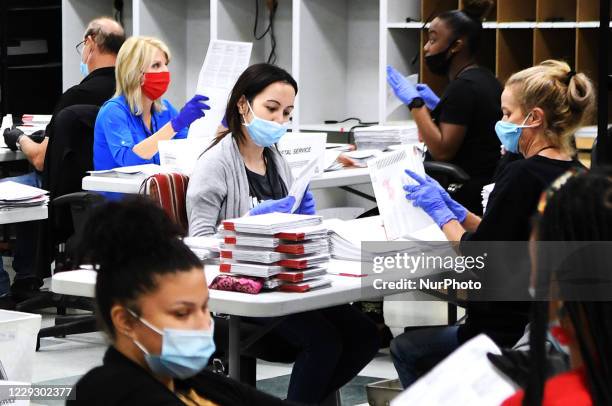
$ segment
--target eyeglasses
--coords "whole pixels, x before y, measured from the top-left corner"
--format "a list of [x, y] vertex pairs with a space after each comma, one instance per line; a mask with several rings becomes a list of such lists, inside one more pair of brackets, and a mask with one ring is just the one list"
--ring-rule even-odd
[[82, 53], [85, 43], [86, 42], [88, 37], [94, 38], [94, 35], [90, 33], [86, 33], [85, 38], [85, 39], [78, 43], [75, 47], [77, 53], [80, 57], [82, 54]]
[[84, 41], [79, 42], [75, 47], [77, 53], [80, 57], [82, 55], [82, 51], [86, 40], [82, 40]]

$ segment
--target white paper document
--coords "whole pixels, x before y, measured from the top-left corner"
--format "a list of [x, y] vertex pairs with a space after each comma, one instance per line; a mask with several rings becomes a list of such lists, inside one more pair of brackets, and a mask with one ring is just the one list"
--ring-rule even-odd
[[470, 406], [474, 405], [485, 406], [498, 406], [518, 389], [511, 381], [498, 371], [488, 359], [486, 355], [489, 352], [497, 354], [501, 353], [495, 343], [485, 335], [481, 334], [467, 342], [391, 402], [391, 406], [415, 405], [424, 406]]
[[105, 170], [98, 170], [86, 171], [92, 176], [119, 177], [123, 178], [146, 177], [160, 173], [165, 173], [170, 171], [156, 164], [143, 164], [141, 165], [136, 165], [116, 168]]
[[45, 190], [11, 181], [7, 181], [3, 182], [0, 182], [0, 201], [26, 201], [32, 199], [38, 198], [47, 194], [48, 192]]
[[397, 151], [386, 153], [369, 161], [368, 166], [376, 199], [386, 232], [389, 240], [395, 240], [436, 223], [420, 208], [414, 207], [412, 203], [406, 199], [403, 186], [417, 183], [405, 173], [405, 169], [409, 169], [423, 177], [425, 176], [423, 164], [415, 149], [411, 150], [404, 149]]
[[176, 172], [179, 172], [189, 176], [191, 175], [200, 156], [211, 144], [211, 140], [204, 138], [189, 138], [185, 139], [177, 139], [158, 141], [160, 161], [160, 166], [165, 169]]
[[248, 67], [253, 43], [247, 42], [239, 42], [219, 40], [211, 40], [209, 44], [205, 59], [199, 76], [196, 93], [207, 96], [210, 100], [206, 103], [212, 108], [207, 111], [205, 116], [197, 120], [190, 126], [188, 138], [201, 138], [212, 139], [225, 113], [229, 95], [238, 77]]
[[314, 159], [317, 160], [315, 171], [316, 174], [322, 173], [325, 169], [326, 145], [327, 133], [298, 133], [290, 132], [283, 136], [278, 143], [278, 149], [289, 165], [294, 177], [299, 176], [305, 166]]
[[291, 213], [295, 212], [300, 205], [302, 201], [307, 188], [310, 183], [312, 179], [315, 175], [317, 166], [319, 162], [319, 158], [314, 158], [303, 167], [299, 175], [295, 178], [291, 188], [288, 195], [295, 197], [295, 202], [292, 208]]

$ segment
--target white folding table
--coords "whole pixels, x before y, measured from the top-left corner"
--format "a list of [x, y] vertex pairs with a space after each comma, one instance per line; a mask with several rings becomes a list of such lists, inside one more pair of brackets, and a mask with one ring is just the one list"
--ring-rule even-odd
[[0, 209], [0, 224], [7, 224], [31, 221], [47, 219], [48, 215], [48, 208], [46, 204], [41, 206], [27, 207], [22, 208], [4, 209]]
[[[141, 176], [127, 177], [94, 176], [90, 175], [83, 178], [82, 183], [83, 190], [101, 192], [109, 192], [133, 194], [139, 194], [144, 177]], [[348, 187], [356, 185], [371, 183], [369, 173], [367, 168], [351, 168], [336, 171], [326, 172], [313, 178], [310, 184], [310, 189], [321, 189], [337, 187]]]
[[[356, 301], [380, 297], [382, 292], [376, 290], [371, 282], [374, 277], [389, 280], [397, 277], [393, 273], [364, 277], [343, 276], [331, 274], [327, 276], [332, 282], [332, 286], [303, 293], [267, 292], [255, 295], [215, 290], [210, 290], [209, 306], [212, 311], [228, 315], [229, 319], [229, 342], [228, 351], [230, 376], [236, 379], [240, 378], [240, 329], [241, 317], [277, 317], [344, 304]], [[93, 297], [96, 277], [96, 272], [91, 270], [77, 270], [58, 273], [52, 276], [51, 290], [55, 293], [78, 296]], [[343, 272], [360, 273], [361, 262], [332, 260], [329, 265], [329, 271], [334, 273]], [[219, 274], [217, 265], [206, 265], [205, 269], [208, 282], [212, 281], [215, 276]]]

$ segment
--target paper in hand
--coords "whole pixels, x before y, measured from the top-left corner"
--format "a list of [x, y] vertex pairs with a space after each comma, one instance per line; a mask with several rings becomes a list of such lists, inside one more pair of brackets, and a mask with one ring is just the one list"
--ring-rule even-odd
[[415, 180], [406, 175], [405, 169], [409, 169], [421, 176], [425, 176], [424, 168], [416, 150], [412, 148], [386, 153], [369, 161], [368, 166], [377, 203], [389, 240], [396, 240], [422, 229], [426, 228], [435, 223], [421, 208], [415, 207], [405, 197], [403, 186], [407, 184], [416, 184]]
[[460, 406], [476, 405], [483, 406], [497, 406], [516, 391], [517, 387], [506, 377], [498, 371], [488, 359], [486, 353], [501, 354], [500, 350], [491, 339], [484, 334], [480, 334], [463, 345], [391, 402], [392, 406], [410, 405], [441, 406], [445, 405]]
[[253, 43], [218, 40], [211, 40], [206, 55], [199, 77], [196, 92], [209, 98], [208, 104], [211, 108], [204, 117], [195, 121], [189, 128], [189, 138], [213, 138], [224, 115], [229, 95], [239, 75], [248, 67]]
[[295, 202], [292, 208], [291, 213], [295, 212], [300, 205], [302, 201], [307, 188], [315, 174], [318, 162], [318, 158], [315, 158], [305, 165], [299, 175], [295, 180], [288, 194], [289, 196], [293, 196], [295, 198]]

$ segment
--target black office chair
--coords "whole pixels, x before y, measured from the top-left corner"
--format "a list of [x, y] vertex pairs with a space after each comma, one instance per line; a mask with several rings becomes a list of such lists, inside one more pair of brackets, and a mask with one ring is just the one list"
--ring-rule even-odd
[[424, 166], [425, 172], [431, 177], [438, 181], [442, 187], [444, 187], [451, 195], [462, 187], [463, 184], [470, 180], [470, 176], [461, 168], [456, 165], [450, 163], [434, 161], [425, 161]]
[[[99, 194], [81, 192], [81, 180], [93, 166], [93, 137], [95, 121], [100, 106], [93, 105], [74, 105], [61, 110], [54, 119], [48, 144], [43, 175], [43, 188], [49, 191], [50, 200], [48, 221], [41, 222], [39, 235], [37, 259], [37, 270], [40, 277], [50, 276], [50, 265], [55, 260], [55, 273], [70, 269], [71, 246], [81, 230], [90, 208], [104, 200]], [[66, 307], [90, 311], [94, 310], [93, 300], [86, 298], [54, 294], [50, 292], [41, 292], [40, 294], [17, 305], [17, 310], [30, 311], [50, 307], [57, 307], [59, 316], [55, 320], [55, 326], [41, 329], [38, 338], [97, 331], [94, 315], [83, 315], [65, 316]]]

